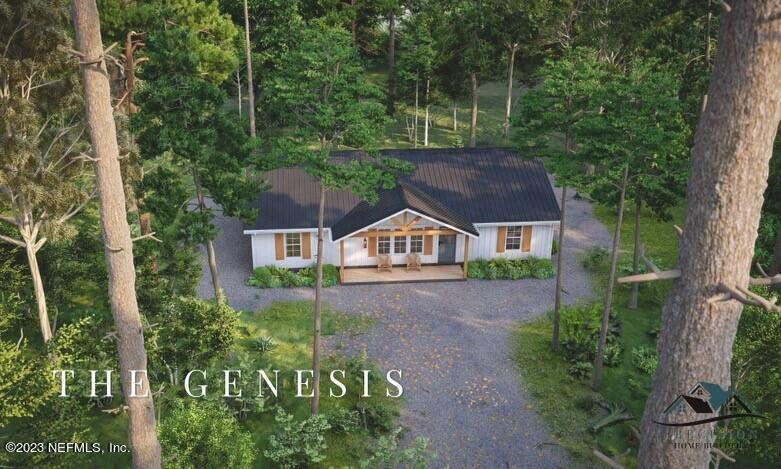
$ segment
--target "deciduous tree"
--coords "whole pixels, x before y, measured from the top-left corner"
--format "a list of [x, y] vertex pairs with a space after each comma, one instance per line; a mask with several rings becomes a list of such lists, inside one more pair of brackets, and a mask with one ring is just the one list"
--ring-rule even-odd
[[283, 65], [273, 77], [270, 90], [272, 103], [293, 129], [294, 137], [277, 140], [277, 151], [287, 158], [287, 164], [300, 166], [319, 181], [319, 201], [313, 347], [312, 360], [314, 396], [311, 403], [311, 414], [319, 413], [320, 382], [320, 337], [322, 298], [322, 277], [325, 199], [329, 191], [349, 189], [365, 200], [376, 200], [378, 187], [392, 187], [394, 183], [392, 170], [406, 168], [397, 161], [390, 159], [379, 160], [370, 156], [348, 161], [334, 161], [330, 156], [330, 151], [341, 145], [356, 148], [366, 148], [374, 143], [386, 121], [381, 102], [382, 95], [378, 89], [367, 82], [356, 51], [353, 46], [349, 33], [341, 29], [314, 22], [300, 32], [297, 47], [288, 54]]

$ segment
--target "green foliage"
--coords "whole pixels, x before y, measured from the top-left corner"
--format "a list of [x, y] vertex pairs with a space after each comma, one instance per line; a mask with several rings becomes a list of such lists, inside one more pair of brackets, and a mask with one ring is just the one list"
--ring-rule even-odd
[[[299, 287], [304, 286], [313, 287], [315, 283], [316, 269], [314, 265], [306, 268], [301, 269], [296, 272], [286, 268], [270, 265], [257, 267], [246, 281], [246, 285], [262, 288]], [[323, 264], [323, 287], [329, 287], [337, 285], [339, 281], [339, 272], [337, 267], [331, 264]]]
[[366, 460], [360, 462], [359, 467], [363, 469], [370, 468], [399, 467], [404, 467], [422, 469], [429, 467], [429, 460], [436, 456], [428, 450], [429, 441], [425, 438], [419, 437], [415, 439], [412, 446], [408, 448], [400, 450], [398, 442], [402, 428], [397, 428], [388, 434], [379, 438], [377, 442], [374, 454]]
[[313, 416], [301, 421], [297, 421], [294, 416], [287, 413], [281, 407], [277, 409], [275, 419], [279, 428], [278, 432], [270, 437], [268, 447], [264, 452], [265, 456], [273, 461], [283, 468], [291, 468], [307, 466], [324, 460], [324, 452], [327, 448], [325, 434], [331, 427], [326, 417], [320, 414]]
[[253, 468], [256, 449], [250, 435], [239, 424], [224, 405], [211, 401], [198, 401], [190, 399], [177, 400], [159, 424], [159, 437], [163, 452], [165, 466], [186, 469], [218, 467]]
[[602, 273], [606, 272], [609, 264], [610, 253], [606, 248], [599, 246], [591, 246], [586, 252], [581, 260], [581, 264], [584, 268], [593, 273]]
[[530, 278], [544, 279], [553, 277], [555, 273], [553, 265], [550, 259], [545, 259], [532, 257], [511, 259], [498, 257], [490, 260], [477, 259], [469, 263], [468, 270], [468, 275], [470, 278], [491, 280], [502, 279], [516, 280]]
[[578, 380], [587, 380], [590, 378], [594, 368], [592, 362], [587, 362], [579, 361], [574, 363], [569, 367], [568, 371], [569, 375]]
[[[193, 39], [189, 44], [187, 53], [196, 56], [198, 64], [197, 69], [198, 76], [217, 85], [223, 83], [236, 69], [239, 63], [235, 43], [239, 35], [239, 30], [227, 15], [221, 13], [217, 0], [98, 0], [104, 42], [109, 43], [114, 40], [123, 44], [129, 31], [136, 31], [148, 37], [173, 26], [192, 32]], [[165, 60], [159, 61], [151, 61], [144, 63], [143, 68], [152, 69], [163, 72], [168, 65]]]
[[[766, 416], [767, 420], [747, 419], [743, 422], [736, 421], [730, 425], [730, 430], [751, 432], [757, 436], [748, 441], [727, 438], [723, 439], [723, 449], [738, 457], [744, 455], [770, 466], [780, 464], [781, 456], [777, 451], [781, 430], [781, 398], [774, 390], [781, 386], [781, 349], [778, 345], [781, 341], [781, 316], [756, 307], [746, 307], [742, 314], [733, 348], [732, 371], [732, 384], [740, 395], [754, 412]], [[755, 292], [766, 297], [775, 295], [766, 287], [752, 287]]]
[[43, 356], [39, 356], [29, 350], [25, 341], [21, 340], [18, 344], [11, 342], [0, 340], [0, 387], [0, 427], [5, 426], [12, 418], [31, 417], [48, 402], [56, 392], [51, 363]]
[[94, 315], [86, 315], [76, 320], [60, 326], [49, 344], [49, 351], [57, 357], [57, 362], [69, 368], [82, 369], [118, 369], [117, 362], [117, 353], [115, 343], [112, 339], [104, 338], [104, 327], [101, 320]]
[[[602, 312], [602, 305], [598, 303], [579, 303], [574, 305], [562, 307], [560, 314], [561, 340], [565, 357], [572, 362], [593, 362], [597, 352]], [[620, 324], [614, 312], [611, 311], [608, 330], [607, 345], [605, 351], [605, 365], [614, 366], [618, 364], [621, 351], [621, 346], [618, 340], [620, 332]]]
[[[222, 210], [225, 215], [248, 219], [256, 213], [249, 207], [260, 185], [245, 172], [252, 164], [252, 145], [239, 122], [222, 109], [226, 97], [222, 90], [199, 75], [199, 55], [190, 52], [197, 42], [195, 35], [187, 30], [174, 28], [156, 33], [145, 48], [149, 54], [151, 65], [143, 69], [144, 85], [135, 96], [141, 110], [132, 116], [132, 126], [136, 133], [141, 158], [145, 161], [158, 161], [162, 163], [152, 177], [137, 187], [144, 190], [137, 195], [143, 200], [151, 193], [151, 209], [156, 209], [167, 222], [174, 217], [173, 206], [179, 210], [179, 239], [202, 243], [215, 237], [216, 231], [212, 224], [212, 210], [200, 204], [197, 212], [190, 212], [182, 201], [185, 197], [183, 178], [192, 176], [195, 191], [210, 197]], [[161, 211], [159, 201], [171, 205]], [[175, 200], [167, 200], [172, 194]], [[190, 191], [189, 198], [196, 196]]]
[[182, 371], [192, 366], [204, 365], [216, 357], [224, 356], [232, 347], [238, 332], [239, 314], [229, 306], [187, 297], [178, 297], [170, 300], [163, 308], [159, 316], [149, 318], [150, 322], [157, 323], [148, 339], [151, 358], [173, 368], [178, 368]]
[[655, 350], [647, 346], [639, 346], [632, 349], [632, 364], [646, 374], [651, 375], [655, 372], [658, 362], [658, 357]]
[[254, 345], [255, 350], [261, 353], [265, 353], [273, 351], [275, 347], [276, 349], [276, 344], [271, 336], [267, 336], [265, 337], [261, 337], [255, 340]]
[[[80, 443], [88, 447], [98, 439], [88, 415], [88, 406], [77, 399], [66, 399], [54, 397], [50, 400], [47, 406], [38, 413], [35, 419], [23, 428], [22, 432], [28, 441], [33, 441], [67, 443]], [[32, 467], [43, 467], [59, 469], [69, 469], [75, 467], [84, 467], [93, 460], [94, 455], [86, 452], [73, 451], [63, 452], [51, 452], [46, 451], [31, 453], [27, 463]]]

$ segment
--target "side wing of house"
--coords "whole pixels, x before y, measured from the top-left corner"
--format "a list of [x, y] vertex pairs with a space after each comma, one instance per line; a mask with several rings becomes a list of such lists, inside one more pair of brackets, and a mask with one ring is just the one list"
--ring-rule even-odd
[[[310, 229], [288, 230], [273, 231], [269, 230], [245, 230], [244, 234], [249, 235], [251, 239], [253, 269], [260, 266], [271, 265], [293, 269], [297, 269], [310, 266], [316, 262], [317, 242], [317, 228]], [[324, 241], [324, 263], [338, 264], [340, 254], [332, 242]], [[325, 239], [328, 239], [328, 228], [326, 231]]]
[[521, 222], [502, 224], [475, 224], [480, 233], [479, 238], [472, 241], [469, 250], [469, 260], [480, 259], [491, 259], [496, 257], [515, 258], [535, 257], [542, 258], [551, 258], [554, 232], [559, 223], [558, 221], [548, 221], [544, 222]]

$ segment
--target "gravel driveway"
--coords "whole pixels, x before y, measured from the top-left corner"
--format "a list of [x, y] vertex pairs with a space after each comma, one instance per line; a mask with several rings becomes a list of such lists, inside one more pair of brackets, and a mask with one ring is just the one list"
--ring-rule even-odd
[[[325, 299], [337, 309], [347, 313], [369, 315], [375, 319], [375, 325], [368, 333], [351, 338], [343, 337], [329, 338], [331, 347], [337, 340], [347, 353], [364, 351], [384, 369], [402, 369], [405, 403], [401, 422], [408, 430], [405, 441], [420, 435], [429, 438], [432, 450], [438, 455], [433, 467], [472, 468], [527, 467], [568, 467], [565, 451], [556, 446], [540, 444], [551, 439], [512, 362], [508, 331], [520, 320], [537, 317], [552, 308], [555, 279], [511, 281], [478, 281], [408, 284], [339, 286], [325, 290]], [[235, 308], [258, 310], [273, 300], [311, 299], [313, 295], [310, 289], [257, 290], [243, 285], [251, 270], [250, 238], [241, 234], [241, 222], [223, 218], [219, 223], [222, 232], [216, 243], [221, 280], [229, 302]], [[591, 207], [587, 202], [568, 197], [565, 270], [565, 301], [569, 303], [593, 295], [588, 277], [577, 261], [580, 252], [594, 245], [609, 246], [610, 237], [604, 226], [594, 219]], [[206, 297], [212, 297], [209, 269], [205, 266], [199, 292]]]

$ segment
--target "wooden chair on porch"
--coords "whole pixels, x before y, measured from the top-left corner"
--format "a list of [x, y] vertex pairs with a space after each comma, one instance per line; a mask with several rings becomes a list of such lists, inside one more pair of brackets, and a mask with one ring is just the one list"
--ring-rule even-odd
[[381, 254], [377, 256], [378, 258], [377, 271], [380, 272], [386, 271], [388, 272], [392, 272], [392, 260], [390, 255], [385, 254]]
[[421, 271], [421, 263], [420, 256], [416, 253], [411, 253], [406, 256], [406, 264], [407, 262], [406, 270], [409, 271], [414, 270]]

